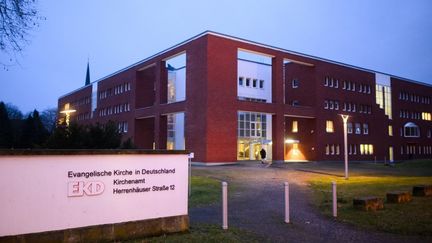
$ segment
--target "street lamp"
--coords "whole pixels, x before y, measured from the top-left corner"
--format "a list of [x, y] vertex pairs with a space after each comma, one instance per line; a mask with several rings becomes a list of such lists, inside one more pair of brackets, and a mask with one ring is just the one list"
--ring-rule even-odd
[[66, 124], [69, 128], [70, 118], [70, 114], [74, 112], [76, 112], [76, 110], [70, 108], [70, 104], [68, 103], [66, 103], [64, 107], [64, 110], [63, 110], [59, 112], [66, 115]]
[[347, 138], [347, 123], [349, 116], [349, 115], [340, 114], [342, 118], [343, 122], [344, 142], [344, 154], [345, 172], [345, 179], [348, 180], [348, 153], [347, 149], [348, 145]]

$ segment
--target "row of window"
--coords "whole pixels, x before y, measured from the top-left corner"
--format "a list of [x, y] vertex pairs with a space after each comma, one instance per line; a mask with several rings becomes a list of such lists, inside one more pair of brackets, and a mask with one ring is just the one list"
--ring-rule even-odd
[[[369, 133], [369, 128], [368, 124], [364, 123], [362, 124], [358, 123], [354, 123], [354, 127], [353, 128], [353, 123], [347, 123], [347, 132], [348, 134], [352, 134], [354, 131], [354, 134], [362, 134], [362, 131], [364, 135], [368, 135]], [[362, 128], [363, 126], [363, 130]]]
[[78, 114], [76, 118], [77, 120], [78, 121], [87, 120], [91, 118], [91, 114], [89, 113], [81, 113], [79, 114]]
[[338, 144], [326, 144], [325, 149], [325, 154], [328, 155], [339, 155], [340, 153], [340, 145]]
[[99, 111], [99, 117], [101, 117], [109, 115], [116, 114], [124, 112], [126, 112], [130, 111], [130, 104], [128, 103], [124, 103], [126, 104], [121, 104], [113, 106], [102, 108]]
[[399, 95], [399, 100], [409, 101], [417, 103], [427, 104], [431, 104], [431, 98], [426, 96], [422, 96], [408, 93], [409, 92], [400, 92]]
[[420, 120], [420, 119], [428, 121], [431, 121], [431, 113], [427, 112], [414, 112], [406, 110], [400, 110], [400, 118], [404, 118], [415, 119]]
[[[356, 82], [348, 81], [343, 81], [342, 84], [342, 89], [352, 91], [357, 91], [360, 93], [371, 94], [371, 86], [366, 84], [357, 84]], [[329, 87], [335, 88], [339, 88], [339, 81], [338, 79], [334, 79], [330, 77], [326, 76], [324, 80], [324, 86]], [[293, 87], [294, 89], [294, 84]]]
[[128, 122], [124, 121], [123, 122], [119, 122], [118, 125], [118, 132], [121, 133], [127, 133], [128, 131]]
[[91, 101], [90, 97], [86, 97], [79, 99], [72, 102], [71, 101], [72, 107], [77, 107], [83, 105], [90, 104], [90, 99]]
[[355, 144], [349, 144], [348, 147], [348, 154], [351, 155], [357, 155], [358, 151], [357, 147], [358, 148], [359, 147], [360, 156], [361, 155], [373, 155], [374, 151], [373, 145], [371, 144], [359, 144], [361, 145]]
[[131, 85], [129, 82], [114, 86], [114, 88], [109, 88], [103, 91], [99, 92], [99, 99], [101, 100], [111, 96], [114, 95], [120, 94], [131, 90]]
[[[373, 145], [371, 144], [359, 144], [361, 145], [353, 144], [349, 144], [348, 147], [348, 154], [351, 155], [356, 155], [358, 150], [357, 148], [359, 147], [360, 156], [361, 155], [372, 155], [374, 150], [373, 149]], [[340, 153], [340, 145], [338, 144], [326, 144], [325, 149], [325, 154], [328, 155], [339, 155]]]
[[260, 79], [255, 79], [247, 77], [239, 77], [238, 80], [238, 85], [241, 86], [246, 87], [257, 88], [264, 89], [264, 80]]
[[[342, 110], [345, 111], [352, 112], [356, 112], [368, 114], [371, 114], [372, 107], [369, 105], [360, 104], [356, 104], [351, 102], [345, 102], [344, 101]], [[324, 103], [324, 109], [337, 110], [339, 110], [339, 101], [331, 100], [325, 100]]]
[[[401, 146], [401, 154], [402, 156], [405, 152], [408, 155], [415, 155], [416, 153], [420, 155], [422, 154], [428, 155], [432, 154], [432, 146], [424, 146], [418, 145], [417, 148], [418, 148], [416, 152], [416, 146], [414, 145], [407, 145], [405, 146]], [[423, 149], [423, 152], [422, 151]]]

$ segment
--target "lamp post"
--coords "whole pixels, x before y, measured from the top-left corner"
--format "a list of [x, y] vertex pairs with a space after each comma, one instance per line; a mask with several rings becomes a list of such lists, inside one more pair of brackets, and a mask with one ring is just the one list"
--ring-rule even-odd
[[349, 116], [350, 115], [346, 115], [342, 114], [341, 115], [343, 121], [344, 143], [344, 154], [345, 172], [345, 179], [348, 180], [348, 153], [347, 149], [348, 145], [347, 138], [347, 123]]
[[76, 112], [76, 110], [70, 108], [70, 104], [68, 103], [66, 103], [64, 107], [64, 110], [63, 110], [59, 112], [66, 115], [66, 126], [69, 127], [70, 119], [70, 114], [74, 112]]

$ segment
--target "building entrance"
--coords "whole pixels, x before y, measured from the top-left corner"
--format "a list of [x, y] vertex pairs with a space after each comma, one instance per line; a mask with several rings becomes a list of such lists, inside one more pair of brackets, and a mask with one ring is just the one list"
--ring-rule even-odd
[[266, 159], [269, 160], [271, 159], [271, 142], [269, 142], [261, 140], [251, 139], [252, 140], [246, 139], [239, 139], [238, 141], [238, 145], [237, 160], [259, 160], [261, 159], [260, 154], [260, 150], [263, 149], [265, 150], [267, 155]]

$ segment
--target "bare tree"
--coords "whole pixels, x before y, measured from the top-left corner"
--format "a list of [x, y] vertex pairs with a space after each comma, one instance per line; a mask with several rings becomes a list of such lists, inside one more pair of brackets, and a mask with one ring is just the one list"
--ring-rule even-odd
[[[38, 15], [36, 8], [36, 0], [0, 0], [0, 51], [9, 54], [9, 55], [19, 53], [28, 42], [27, 36], [28, 36], [30, 30], [38, 26], [38, 20], [42, 19]], [[3, 63], [6, 69], [5, 63]]]
[[50, 108], [45, 110], [44, 110], [40, 116], [41, 121], [45, 128], [50, 133], [55, 129], [57, 120], [57, 108]]

